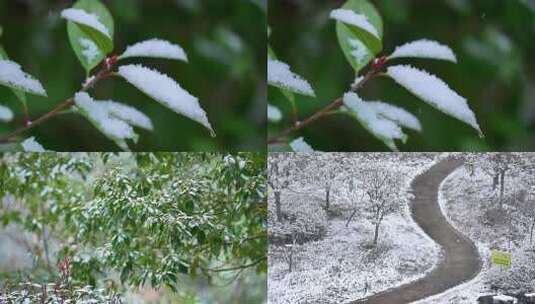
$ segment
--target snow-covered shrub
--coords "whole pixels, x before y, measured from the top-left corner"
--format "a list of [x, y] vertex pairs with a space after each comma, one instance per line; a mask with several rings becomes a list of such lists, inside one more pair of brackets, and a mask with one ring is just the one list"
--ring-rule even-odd
[[[281, 196], [284, 219], [283, 221], [277, 221], [273, 204], [269, 204], [269, 233], [270, 241], [279, 244], [283, 243], [287, 244], [291, 243], [295, 240], [298, 244], [321, 238], [325, 234], [328, 223], [327, 215], [320, 202], [316, 197], [299, 195], [286, 192]], [[296, 205], [303, 206], [300, 208], [296, 208]]]
[[520, 248], [513, 253], [511, 267], [507, 269], [498, 267], [493, 267], [488, 276], [488, 284], [494, 289], [496, 289], [502, 292], [511, 293], [522, 293], [535, 291], [535, 248], [526, 246]]
[[[129, 150], [128, 141], [137, 143], [139, 137], [134, 128], [153, 130], [153, 126], [150, 118], [134, 108], [123, 103], [112, 101], [95, 101], [88, 92], [100, 82], [113, 76], [119, 76], [147, 95], [170, 110], [193, 120], [208, 129], [211, 135], [216, 135], [198, 99], [185, 90], [172, 78], [155, 70], [136, 64], [118, 65], [126, 60], [145, 58], [161, 58], [189, 62], [186, 53], [180, 46], [161, 39], [149, 39], [127, 47], [123, 54], [114, 54], [114, 21], [112, 15], [100, 0], [78, 0], [72, 7], [64, 10], [59, 15], [67, 21], [67, 32], [70, 43], [87, 76], [78, 92], [74, 92], [74, 96], [57, 105], [49, 112], [33, 120], [29, 118], [26, 94], [31, 94], [47, 97], [47, 93], [43, 85], [37, 79], [23, 71], [20, 65], [10, 59], [0, 44], [0, 85], [9, 87], [21, 102], [25, 113], [23, 126], [11, 133], [0, 136], [0, 143], [16, 143], [15, 147], [22, 150], [36, 151], [29, 146], [22, 144], [24, 140], [19, 140], [20, 135], [60, 114], [71, 110], [85, 118], [105, 136], [114, 142], [123, 150]], [[9, 122], [14, 118], [10, 109], [0, 105], [0, 121]]]
[[[423, 128], [418, 118], [405, 110], [388, 102], [365, 100], [358, 95], [358, 91], [373, 79], [379, 76], [388, 77], [417, 97], [434, 108], [472, 127], [483, 138], [483, 133], [466, 99], [449, 87], [444, 81], [429, 73], [409, 65], [394, 65], [393, 61], [398, 59], [413, 58], [434, 59], [457, 63], [457, 57], [451, 48], [438, 42], [426, 39], [421, 39], [398, 46], [390, 55], [383, 55], [383, 20], [370, 0], [347, 0], [341, 7], [330, 12], [330, 18], [336, 22], [336, 32], [339, 45], [347, 60], [354, 70], [356, 79], [341, 96], [306, 118], [299, 118], [295, 94], [304, 95], [312, 98], [316, 96], [312, 85], [301, 76], [293, 72], [290, 65], [278, 59], [272, 48], [268, 46], [268, 84], [279, 89], [291, 104], [293, 112], [287, 120], [291, 123], [276, 135], [270, 136], [269, 143], [273, 145], [288, 144], [291, 149], [297, 152], [308, 152], [311, 148], [301, 136], [297, 135], [299, 145], [295, 144], [294, 134], [320, 119], [333, 114], [344, 114], [353, 118], [372, 135], [383, 142], [390, 150], [397, 150], [398, 142], [406, 143], [408, 136], [403, 129], [410, 129], [420, 133]], [[269, 107], [271, 113], [278, 113], [269, 122], [279, 123], [285, 115], [271, 103]], [[303, 151], [302, 147], [307, 147], [307, 151]]]

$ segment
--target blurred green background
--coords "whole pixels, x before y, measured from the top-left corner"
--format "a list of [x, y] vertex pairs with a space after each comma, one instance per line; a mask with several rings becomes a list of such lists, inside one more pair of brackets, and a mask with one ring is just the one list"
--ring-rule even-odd
[[[396, 60], [395, 63], [407, 63], [435, 74], [461, 95], [467, 98], [486, 136], [483, 140], [468, 126], [435, 110], [387, 78], [374, 79], [360, 93], [366, 100], [383, 100], [407, 109], [421, 120], [424, 131], [420, 134], [408, 131], [410, 136], [408, 143], [399, 145], [400, 151], [462, 151], [466, 150], [517, 151], [534, 151], [535, 145], [535, 0], [373, 0], [383, 18], [384, 26], [384, 54], [390, 54], [396, 46], [410, 41], [425, 38], [436, 40], [448, 45], [455, 51], [459, 60], [459, 65], [438, 61], [419, 59]], [[271, 0], [269, 4], [269, 25], [271, 29], [270, 43], [280, 59], [290, 64], [293, 71], [308, 80], [316, 91], [317, 99], [298, 96], [297, 101], [302, 118], [309, 115], [342, 95], [354, 78], [352, 70], [339, 47], [335, 32], [335, 22], [327, 18], [331, 10], [342, 5], [345, 1]], [[324, 119], [294, 136], [304, 136], [306, 141], [315, 149], [325, 151], [382, 151], [388, 148], [364, 130], [357, 121], [345, 116], [335, 115]], [[270, 87], [268, 93], [270, 102], [283, 110], [286, 120], [275, 125], [270, 124], [269, 132], [273, 135], [289, 124], [291, 109], [289, 102], [274, 88]]]
[[[130, 147], [135, 151], [264, 151], [266, 128], [265, 118], [266, 80], [266, 16], [267, 0], [156, 0], [152, 1], [130, 0], [108, 0], [103, 2], [108, 6], [115, 20], [115, 53], [122, 53], [127, 45], [151, 38], [162, 38], [181, 45], [189, 56], [189, 64], [162, 59], [136, 59], [127, 61], [157, 69], [175, 79], [181, 86], [199, 99], [217, 133], [217, 138], [212, 138], [202, 126], [165, 108], [119, 78], [113, 78], [100, 83], [90, 92], [96, 99], [112, 99], [132, 105], [146, 114], [152, 119], [155, 126], [154, 132], [139, 130], [140, 142]], [[65, 20], [58, 18], [61, 10], [71, 6], [75, 1], [29, 0], [0, 0], [0, 26], [4, 29], [0, 41], [12, 59], [22, 65], [23, 70], [39, 79], [47, 90], [49, 98], [29, 96], [29, 107], [33, 119], [53, 108], [58, 103], [72, 96], [80, 87], [85, 78], [84, 71], [71, 48], [67, 37]], [[119, 148], [102, 135], [85, 119], [77, 115], [64, 115], [42, 125], [25, 135], [33, 136], [47, 149], [58, 151], [113, 151]], [[0, 104], [6, 105], [16, 112], [16, 119], [9, 124], [0, 124], [0, 134], [4, 134], [23, 124], [22, 108], [12, 93], [6, 87], [0, 87]]]

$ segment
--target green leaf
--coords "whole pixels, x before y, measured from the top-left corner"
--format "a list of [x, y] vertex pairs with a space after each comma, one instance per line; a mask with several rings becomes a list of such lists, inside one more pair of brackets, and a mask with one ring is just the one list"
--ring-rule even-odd
[[[108, 37], [99, 31], [87, 26], [68, 21], [67, 26], [68, 34], [71, 45], [77, 57], [86, 71], [88, 73], [102, 61], [113, 49], [113, 40]], [[106, 7], [98, 0], [79, 0], [72, 8], [82, 9], [91, 14], [98, 16], [99, 20], [108, 30], [111, 37], [113, 37], [114, 31], [114, 23], [112, 15]], [[91, 46], [90, 42], [97, 46], [98, 50], [96, 53], [91, 54], [90, 50]]]
[[[278, 88], [281, 92], [290, 102], [295, 112], [297, 108], [296, 109], [295, 97], [294, 93], [286, 89], [282, 88]], [[269, 44], [268, 46], [268, 56], [275, 60], [277, 60], [277, 56], [275, 52], [273, 50]]]
[[[23, 104], [24, 108], [27, 108], [27, 101], [25, 93], [19, 90], [15, 89], [11, 89], [14, 94], [21, 102]], [[0, 59], [9, 59], [8, 55], [4, 48], [0, 45]]]
[[375, 7], [367, 0], [349, 0], [340, 8], [345, 9], [350, 9], [359, 14], [365, 15], [370, 23], [376, 28], [381, 40], [370, 33], [358, 27], [345, 24], [339, 21], [336, 22], [336, 31], [339, 44], [346, 58], [354, 69], [356, 74], [370, 62], [376, 55], [382, 51], [382, 44], [383, 26], [382, 19]]

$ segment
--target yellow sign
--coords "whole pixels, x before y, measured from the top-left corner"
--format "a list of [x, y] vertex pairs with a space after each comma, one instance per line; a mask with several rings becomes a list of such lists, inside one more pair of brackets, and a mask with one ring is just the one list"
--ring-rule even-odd
[[491, 253], [491, 262], [496, 265], [503, 265], [508, 267], [511, 265], [512, 257], [511, 259], [511, 254], [506, 252], [496, 250], [492, 250]]

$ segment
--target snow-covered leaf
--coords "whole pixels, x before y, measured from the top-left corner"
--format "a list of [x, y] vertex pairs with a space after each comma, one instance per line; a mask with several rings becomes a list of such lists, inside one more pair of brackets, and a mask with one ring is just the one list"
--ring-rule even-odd
[[[88, 73], [102, 61], [113, 49], [114, 20], [111, 14], [107, 8], [98, 0], [80, 0], [70, 9], [63, 11], [62, 13], [68, 21], [67, 26], [69, 40], [74, 51], [77, 57], [86, 71]], [[74, 21], [79, 20], [80, 22]]]
[[77, 24], [91, 28], [99, 32], [107, 37], [111, 39], [111, 36], [108, 29], [99, 20], [98, 16], [94, 14], [89, 13], [82, 9], [69, 8], [62, 11], [61, 13], [61, 17], [67, 20], [77, 23]]
[[309, 144], [305, 142], [303, 137], [301, 137], [294, 140], [290, 143], [290, 146], [294, 152], [306, 153], [310, 153], [314, 152], [314, 150]]
[[128, 65], [119, 67], [118, 74], [124, 78], [130, 83], [149, 96], [175, 112], [183, 115], [201, 124], [210, 130], [212, 136], [216, 136], [208, 120], [206, 113], [200, 106], [198, 99], [180, 87], [180, 85], [168, 76], [140, 65]]
[[188, 60], [187, 56], [183, 48], [178, 45], [169, 42], [164, 40], [156, 39], [150, 39], [127, 47], [126, 51], [119, 57], [121, 59], [133, 57], [144, 57], [163, 58], [181, 60], [187, 62]]
[[24, 151], [27, 152], [46, 152], [46, 151], [43, 146], [36, 141], [34, 137], [31, 137], [21, 142], [21, 145]]
[[478, 131], [479, 135], [483, 138], [483, 134], [477, 122], [475, 115], [468, 105], [466, 99], [462, 97], [448, 87], [449, 86], [440, 79], [435, 76], [423, 71], [410, 66], [403, 65], [401, 66], [393, 66], [388, 68], [387, 74], [399, 84], [427, 103], [441, 111], [458, 119], [468, 124]]
[[130, 106], [110, 100], [104, 101], [94, 101], [99, 103], [106, 108], [110, 115], [114, 117], [124, 121], [133, 126], [141, 128], [152, 131], [154, 129], [153, 124], [151, 120], [148, 116], [136, 109]]
[[[331, 17], [337, 20], [336, 25], [336, 30], [338, 42], [346, 58], [357, 73], [369, 63], [382, 49], [382, 35], [383, 27], [381, 17], [373, 4], [366, 0], [349, 0], [339, 9], [331, 12]], [[357, 24], [362, 23], [362, 26], [350, 25], [352, 19]], [[343, 22], [345, 20], [350, 22]]]
[[296, 74], [291, 71], [289, 65], [283, 62], [276, 60], [268, 58], [268, 83], [273, 86], [278, 87], [282, 89], [286, 89], [299, 94], [315, 97], [315, 93], [310, 84], [300, 76]]
[[349, 111], [369, 132], [382, 141], [392, 150], [397, 151], [397, 148], [394, 140], [399, 139], [405, 142], [407, 138], [407, 135], [403, 133], [401, 128], [394, 122], [381, 116], [374, 108], [364, 101], [355, 93], [349, 92], [344, 95], [343, 100], [345, 106]]
[[282, 114], [280, 110], [276, 107], [270, 104], [268, 104], [267, 107], [267, 116], [269, 121], [272, 122], [279, 122], [282, 118]]
[[16, 63], [12, 61], [8, 60], [0, 60], [0, 85], [4, 85], [14, 89], [20, 90], [29, 93], [46, 97], [47, 93], [40, 82], [28, 74], [22, 71], [21, 67]]
[[399, 107], [386, 103], [379, 101], [372, 101], [367, 104], [381, 116], [396, 123], [401, 126], [420, 132], [422, 131], [422, 127], [420, 122], [417, 117], [405, 110]]
[[[27, 100], [26, 95], [23, 91], [17, 89], [13, 89], [14, 88], [11, 89], [14, 94], [24, 106], [26, 109], [26, 104]], [[0, 45], [0, 60], [9, 60], [9, 56], [8, 55], [4, 48]]]
[[443, 60], [450, 61], [456, 63], [457, 59], [453, 51], [447, 46], [431, 40], [423, 39], [411, 42], [410, 42], [396, 48], [394, 52], [389, 57], [390, 59], [397, 58], [409, 57], [416, 58], [427, 58]]
[[108, 104], [95, 101], [90, 96], [90, 95], [84, 92], [80, 92], [75, 95], [75, 104], [82, 114], [101, 132], [119, 145], [122, 149], [127, 150], [128, 148], [125, 141], [127, 139], [131, 139], [137, 142], [138, 136], [130, 125], [126, 122], [116, 117], [110, 113]]
[[330, 18], [351, 26], [357, 27], [364, 30], [373, 35], [380, 40], [380, 36], [376, 28], [373, 26], [365, 15], [357, 13], [350, 9], [336, 9], [331, 11]]
[[0, 105], [0, 121], [3, 122], [10, 122], [13, 118], [14, 116], [12, 110], [4, 106]]

